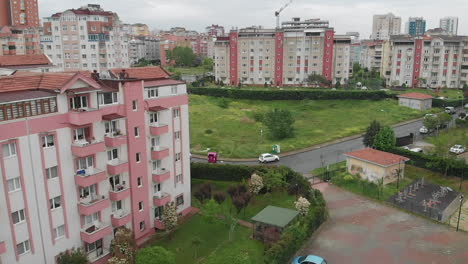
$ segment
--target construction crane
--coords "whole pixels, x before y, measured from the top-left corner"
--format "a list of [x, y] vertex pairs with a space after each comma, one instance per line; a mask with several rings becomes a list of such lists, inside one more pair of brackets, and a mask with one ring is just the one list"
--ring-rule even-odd
[[292, 3], [292, 0], [291, 0], [287, 3], [281, 8], [279, 10], [275, 12], [276, 22], [276, 28], [279, 28], [280, 26], [280, 22], [279, 17], [280, 19], [280, 13]]

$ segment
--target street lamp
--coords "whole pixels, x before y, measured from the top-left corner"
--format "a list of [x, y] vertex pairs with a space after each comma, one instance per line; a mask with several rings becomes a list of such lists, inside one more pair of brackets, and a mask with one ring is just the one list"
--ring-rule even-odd
[[461, 213], [463, 202], [464, 197], [463, 194], [460, 197], [460, 203], [459, 212], [457, 226], [456, 230], [458, 233], [460, 220], [461, 214]]

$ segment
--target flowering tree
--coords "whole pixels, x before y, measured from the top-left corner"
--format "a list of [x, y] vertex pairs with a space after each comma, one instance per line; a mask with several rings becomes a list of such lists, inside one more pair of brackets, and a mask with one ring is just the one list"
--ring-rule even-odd
[[169, 202], [164, 208], [163, 213], [163, 217], [162, 222], [163, 220], [164, 227], [168, 233], [169, 232], [171, 231], [177, 226], [178, 220], [177, 210], [175, 203], [173, 202]]
[[303, 197], [299, 197], [297, 201], [295, 203], [295, 207], [299, 212], [302, 215], [307, 215], [310, 206], [310, 202], [307, 199]]
[[254, 174], [251, 175], [251, 178], [249, 182], [249, 189], [251, 193], [255, 194], [255, 195], [259, 193], [260, 191], [264, 186], [262, 177], [254, 173]]
[[68, 250], [59, 254], [57, 258], [57, 263], [60, 264], [88, 264], [88, 260], [86, 254], [80, 249], [71, 249], [73, 250]]
[[113, 240], [111, 245], [112, 257], [108, 262], [110, 264], [134, 264], [135, 262], [136, 243], [135, 242], [132, 231], [124, 227], [120, 227], [117, 231], [115, 235], [115, 239]]

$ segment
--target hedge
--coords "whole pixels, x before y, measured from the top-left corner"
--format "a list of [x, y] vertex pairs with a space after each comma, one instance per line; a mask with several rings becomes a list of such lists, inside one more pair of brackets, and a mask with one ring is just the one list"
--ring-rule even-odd
[[400, 155], [405, 156], [411, 160], [407, 163], [419, 167], [424, 168], [444, 174], [445, 174], [445, 170], [448, 165], [447, 175], [461, 178], [463, 171], [468, 171], [468, 165], [463, 160], [445, 159], [437, 157], [436, 156], [422, 153], [413, 152], [400, 148], [395, 147], [391, 149], [390, 148], [389, 152]]
[[462, 99], [457, 99], [451, 100], [439, 99], [436, 98], [432, 99], [432, 107], [445, 107], [449, 106], [454, 107], [458, 107], [462, 106]]
[[393, 96], [389, 95], [384, 91], [357, 91], [319, 90], [258, 90], [236, 89], [212, 88], [188, 88], [188, 93], [193, 94], [220, 97], [239, 99], [272, 100], [302, 100], [306, 99], [321, 100], [349, 99], [364, 100], [379, 100], [387, 98], [392, 98]]

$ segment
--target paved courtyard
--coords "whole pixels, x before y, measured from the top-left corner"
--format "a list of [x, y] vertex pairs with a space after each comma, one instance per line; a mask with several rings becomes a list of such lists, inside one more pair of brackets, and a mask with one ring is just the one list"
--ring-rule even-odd
[[455, 231], [446, 226], [440, 225], [428, 220], [408, 214], [397, 209], [376, 203], [326, 183], [321, 183], [313, 187], [319, 189], [324, 193], [330, 212], [330, 218], [312, 238], [299, 250], [298, 255], [315, 254], [325, 257], [329, 264], [460, 264], [468, 264], [468, 234]]

